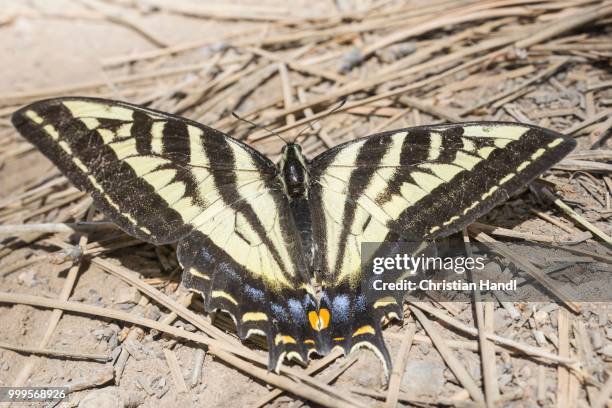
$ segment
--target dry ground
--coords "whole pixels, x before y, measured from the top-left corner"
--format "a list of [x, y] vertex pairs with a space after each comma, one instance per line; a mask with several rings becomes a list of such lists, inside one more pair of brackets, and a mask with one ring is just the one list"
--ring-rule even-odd
[[[266, 353], [254, 345], [242, 346], [232, 333], [217, 328], [228, 320], [203, 314], [201, 301], [181, 289], [173, 248], [145, 245], [101, 224], [84, 234], [57, 231], [67, 222], [104, 219], [90, 210], [90, 198], [73, 188], [46, 159], [12, 130], [8, 117], [17, 107], [40, 98], [76, 94], [122, 99], [181, 114], [233, 134], [275, 158], [283, 142], [234, 120], [230, 111], [292, 135], [315, 117], [323, 117], [303, 143], [309, 156], [341, 142], [386, 129], [424, 124], [473, 120], [511, 120], [541, 125], [577, 137], [577, 151], [546, 174], [548, 196], [540, 183], [501, 206], [469, 231], [473, 240], [513, 238], [528, 241], [577, 243], [583, 257], [611, 264], [612, 154], [609, 135], [612, 124], [612, 1], [463, 0], [298, 2], [289, 7], [283, 2], [234, 2], [223, 7], [214, 2], [153, 0], [5, 1], [0, 1], [0, 225], [0, 385], [68, 385], [73, 393], [65, 406], [188, 406], [285, 406], [318, 405], [341, 406], [402, 405], [509, 406], [612, 406], [612, 317], [608, 303], [575, 302], [498, 304], [425, 303], [408, 305], [403, 326], [391, 323], [384, 333], [397, 368], [388, 387], [377, 359], [365, 350], [345, 359], [335, 354], [312, 362], [308, 372], [295, 365], [279, 376], [265, 372]], [[324, 116], [343, 96], [349, 99], [339, 112]], [[24, 230], [18, 224], [43, 224]], [[489, 341], [483, 333], [498, 335]]]

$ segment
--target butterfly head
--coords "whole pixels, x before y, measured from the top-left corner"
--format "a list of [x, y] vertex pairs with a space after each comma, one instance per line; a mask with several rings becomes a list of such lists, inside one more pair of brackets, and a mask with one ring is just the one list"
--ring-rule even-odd
[[283, 148], [281, 154], [281, 158], [278, 164], [279, 173], [285, 187], [287, 195], [291, 198], [301, 197], [306, 196], [309, 176], [307, 160], [303, 154], [301, 146], [296, 143], [288, 143]]

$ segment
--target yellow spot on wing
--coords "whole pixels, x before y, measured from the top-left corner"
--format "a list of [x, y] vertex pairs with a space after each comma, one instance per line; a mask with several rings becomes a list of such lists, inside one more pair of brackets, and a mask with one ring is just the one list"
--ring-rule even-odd
[[59, 134], [53, 125], [47, 125], [42, 128], [51, 136], [51, 138], [54, 140], [59, 140]]
[[435, 176], [426, 173], [418, 172], [414, 172], [410, 174], [412, 178], [416, 181], [420, 188], [425, 191], [430, 192], [442, 183], [441, 179]]
[[136, 140], [132, 138], [129, 138], [122, 141], [110, 143], [109, 145], [113, 150], [118, 159], [122, 160], [127, 157], [137, 155], [138, 153], [136, 147]]
[[483, 200], [487, 198], [493, 194], [498, 188], [498, 186], [494, 186], [490, 188], [488, 192], [484, 193], [481, 197], [482, 201]]
[[540, 157], [545, 153], [545, 149], [541, 148], [536, 151], [536, 152], [532, 154], [531, 159], [534, 160], [535, 160]]
[[201, 136], [202, 138], [203, 131], [196, 127], [189, 125], [187, 126], [188, 131], [190, 144], [190, 164], [197, 166], [201, 166], [206, 167], [210, 166], [210, 162], [208, 156], [204, 150]]
[[479, 204], [479, 201], [476, 201], [472, 203], [472, 205], [464, 210], [463, 213], [465, 215]]
[[181, 216], [184, 222], [188, 223], [200, 214], [202, 210], [201, 207], [193, 203], [191, 197], [187, 196], [182, 198], [173, 204], [172, 204], [171, 208], [178, 212]]
[[440, 133], [436, 132], [430, 132], [430, 145], [428, 153], [428, 157], [427, 160], [432, 161], [438, 159], [441, 152], [442, 141], [442, 137]]
[[194, 268], [190, 268], [189, 271], [190, 274], [205, 280], [210, 280], [210, 277]]
[[243, 314], [242, 319], [241, 319], [243, 323], [251, 321], [267, 321], [268, 319], [267, 315], [265, 313], [261, 312], [248, 312]]
[[245, 151], [243, 147], [238, 144], [239, 143], [232, 139], [227, 139], [228, 145], [231, 149], [233, 153], [235, 162], [235, 167], [239, 169], [257, 169], [250, 155]]
[[160, 189], [157, 193], [170, 205], [174, 204], [184, 196], [186, 189], [186, 185], [182, 182], [175, 182], [167, 185]]
[[381, 307], [387, 306], [388, 305], [397, 304], [397, 302], [394, 298], [389, 296], [390, 297], [385, 297], [380, 299], [375, 302], [373, 306], [375, 309]]
[[296, 340], [292, 337], [287, 335], [277, 334], [275, 338], [275, 344], [278, 345], [282, 343], [283, 344], [296, 344]]
[[476, 147], [473, 141], [468, 138], [464, 138], [466, 137], [462, 138], [463, 148], [463, 150], [465, 150], [469, 152], [474, 152], [476, 149]]
[[109, 144], [110, 143], [115, 139], [116, 135], [114, 132], [108, 129], [98, 129], [97, 131], [100, 136], [105, 144]]
[[357, 336], [366, 334], [370, 334], [374, 335], [375, 333], [375, 331], [373, 327], [369, 325], [365, 325], [355, 330], [355, 331], [352, 335], [352, 337], [356, 337]]
[[152, 137], [151, 144], [151, 149], [153, 153], [162, 155], [163, 149], [163, 132], [166, 122], [161, 121], [157, 121], [153, 123], [151, 130]]
[[502, 148], [504, 147], [512, 141], [511, 139], [505, 139], [501, 138], [494, 140], [495, 147]]
[[532, 162], [530, 161], [525, 161], [519, 165], [517, 169], [518, 172], [522, 171]]
[[405, 198], [400, 195], [393, 195], [390, 200], [382, 205], [382, 209], [387, 215], [393, 219], [397, 219], [402, 212], [407, 208], [411, 206], [411, 205]]
[[505, 177], [501, 179], [499, 183], [500, 185], [505, 183], [512, 179], [516, 174], [515, 173], [511, 173], [505, 176]]
[[154, 156], [133, 156], [123, 159], [127, 164], [131, 166], [135, 173], [140, 177], [151, 172], [161, 166], [170, 162], [165, 159]]
[[552, 148], [556, 146], [563, 142], [563, 139], [561, 138], [557, 138], [548, 144], [548, 147], [551, 148]]
[[39, 124], [40, 124], [44, 121], [43, 120], [36, 112], [32, 110], [28, 110], [27, 112], [26, 110], [25, 116], [26, 116], [36, 123]]
[[487, 159], [492, 152], [496, 150], [496, 148], [492, 147], [484, 147], [480, 149], [477, 151], [478, 155], [485, 159]]
[[449, 164], [428, 163], [419, 166], [419, 167], [428, 169], [432, 171], [437, 177], [447, 182], [451, 180], [458, 174], [462, 171], [464, 171], [464, 168], [455, 165]]
[[176, 173], [175, 170], [169, 169], [160, 170], [154, 171], [143, 176], [144, 180], [148, 182], [156, 191], [167, 185], [174, 178]]
[[444, 226], [452, 224], [452, 223], [460, 218], [459, 216], [454, 216], [452, 217], [447, 221], [443, 223]]
[[427, 192], [415, 185], [411, 183], [405, 182], [400, 186], [400, 191], [403, 197], [408, 201], [414, 204], [422, 198], [427, 195]]
[[70, 146], [64, 140], [60, 140], [58, 144], [59, 144], [61, 148], [69, 154], [72, 155], [72, 152]]
[[453, 164], [460, 166], [468, 170], [472, 170], [476, 165], [483, 160], [479, 157], [468, 154], [461, 151], [458, 151], [454, 160]]
[[82, 118], [81, 120], [89, 130], [92, 130], [97, 128], [100, 124], [100, 123], [97, 119], [93, 118]]
[[232, 296], [228, 293], [224, 291], [218, 290], [213, 290], [211, 294], [212, 298], [223, 298], [227, 300], [236, 306], [238, 305], [238, 303], [233, 296]]
[[75, 164], [79, 169], [85, 173], [88, 173], [89, 171], [88, 169], [81, 160], [77, 157], [73, 157], [72, 159]]
[[133, 125], [133, 123], [127, 123], [122, 125], [121, 125], [117, 131], [117, 137], [127, 137], [131, 136], [131, 129]]

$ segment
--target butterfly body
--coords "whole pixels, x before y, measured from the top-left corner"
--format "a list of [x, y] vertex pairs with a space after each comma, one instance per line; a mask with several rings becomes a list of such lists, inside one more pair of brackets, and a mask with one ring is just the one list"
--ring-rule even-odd
[[[401, 318], [404, 293], [369, 299], [363, 289], [373, 277], [361, 270], [361, 248], [364, 243], [433, 240], [459, 231], [564, 157], [575, 145], [574, 140], [549, 130], [517, 123], [483, 122], [418, 127], [387, 132], [344, 143], [308, 160], [298, 144], [286, 144], [277, 165], [254, 149], [214, 129], [180, 117], [126, 103], [92, 98], [68, 97], [36, 102], [17, 111], [11, 119], [20, 133], [39, 148], [79, 188], [90, 193], [99, 209], [127, 233], [152, 244], [177, 243], [177, 257], [184, 270], [182, 284], [203, 296], [206, 310], [226, 310], [234, 319], [239, 337], [261, 334], [268, 339], [269, 367], [276, 370], [285, 358], [307, 362], [312, 351], [322, 355], [339, 346], [346, 354], [360, 347], [369, 347], [381, 358], [388, 372], [391, 362], [382, 337], [381, 319], [391, 316]], [[317, 294], [313, 281], [321, 288]]]
[[281, 159], [278, 164], [279, 171], [285, 185], [287, 197], [291, 201], [307, 197], [309, 180], [308, 167], [307, 160], [303, 154], [300, 144], [291, 143], [284, 146], [281, 155]]

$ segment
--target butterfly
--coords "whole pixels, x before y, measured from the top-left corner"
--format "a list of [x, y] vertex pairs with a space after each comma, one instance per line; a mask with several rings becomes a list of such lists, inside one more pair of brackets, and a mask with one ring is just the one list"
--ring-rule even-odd
[[182, 282], [185, 287], [203, 295], [206, 311], [223, 310], [232, 316], [241, 340], [258, 333], [267, 337], [270, 370], [278, 370], [286, 358], [307, 363], [312, 352], [323, 356], [339, 346], [346, 354], [364, 346], [374, 350], [388, 372], [392, 362], [380, 331], [383, 317], [402, 317], [403, 292], [372, 299], [366, 298], [361, 283], [368, 278], [361, 269], [361, 244], [406, 240], [434, 240], [458, 232], [562, 159], [576, 145], [573, 139], [550, 130], [520, 123], [480, 122], [416, 127], [385, 132], [338, 145], [309, 160], [298, 143], [286, 143], [276, 164], [251, 147], [219, 131], [188, 119], [119, 101], [79, 97], [67, 97], [38, 101], [17, 111], [12, 118], [13, 125], [66, 175], [75, 186], [91, 194], [97, 207], [129, 235], [156, 245], [177, 243], [177, 257], [183, 269]]

